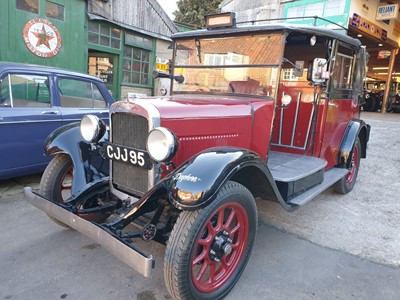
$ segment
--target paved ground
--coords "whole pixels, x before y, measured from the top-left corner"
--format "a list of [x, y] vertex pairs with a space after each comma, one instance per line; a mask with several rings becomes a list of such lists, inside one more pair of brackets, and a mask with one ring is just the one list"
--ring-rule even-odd
[[[363, 113], [362, 117], [373, 126], [367, 159], [362, 161], [358, 182], [351, 193], [344, 196], [328, 191], [294, 213], [286, 213], [276, 204], [258, 200], [260, 223], [254, 252], [242, 277], [227, 299], [380, 299], [400, 299], [400, 240], [398, 232], [400, 221], [400, 207], [398, 193], [400, 189], [400, 158], [396, 150], [400, 144], [400, 114]], [[38, 186], [40, 175], [0, 182], [0, 226], [2, 230], [0, 237], [0, 299], [123, 299], [169, 299], [162, 277], [163, 246], [146, 243], [142, 245], [153, 252], [157, 262], [157, 267], [151, 279], [144, 279], [90, 240], [76, 232], [63, 229], [52, 223], [43, 213], [23, 201], [21, 191], [24, 185]]]
[[264, 202], [260, 211], [263, 220], [275, 227], [293, 233], [314, 243], [334, 249], [342, 250], [368, 260], [400, 268], [400, 200], [399, 196], [400, 186], [400, 114], [362, 113], [362, 118], [372, 126], [370, 140], [366, 159], [361, 161], [361, 166], [356, 184], [352, 192], [346, 195], [338, 195], [330, 189], [294, 213], [288, 213], [282, 210], [276, 203]]

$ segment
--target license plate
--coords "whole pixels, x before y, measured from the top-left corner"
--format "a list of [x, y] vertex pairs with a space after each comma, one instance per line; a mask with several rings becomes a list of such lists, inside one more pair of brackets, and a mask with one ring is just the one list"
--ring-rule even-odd
[[152, 163], [149, 154], [145, 151], [138, 149], [133, 148], [114, 144], [110, 143], [105, 143], [104, 148], [104, 152], [107, 157], [112, 160], [117, 161], [123, 162], [129, 164], [141, 167], [148, 169], [152, 169]]

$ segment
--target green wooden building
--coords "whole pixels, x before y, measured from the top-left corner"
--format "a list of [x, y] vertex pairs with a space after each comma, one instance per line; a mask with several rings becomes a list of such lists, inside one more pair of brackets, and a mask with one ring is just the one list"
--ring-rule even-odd
[[1, 0], [0, 19], [2, 24], [0, 28], [0, 60], [59, 67], [91, 74], [102, 78], [116, 99], [124, 98], [131, 94], [140, 94], [153, 95], [158, 93], [154, 88], [156, 84], [151, 75], [156, 66], [156, 61], [171, 58], [172, 53], [168, 47], [171, 41], [169, 37], [178, 30], [174, 24], [160, 6], [156, 0], [5, 0]]

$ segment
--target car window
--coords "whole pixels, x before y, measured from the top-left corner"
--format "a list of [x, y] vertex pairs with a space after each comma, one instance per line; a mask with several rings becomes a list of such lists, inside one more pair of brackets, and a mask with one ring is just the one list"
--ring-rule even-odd
[[1, 85], [0, 89], [1, 93], [0, 98], [0, 105], [7, 107], [49, 107], [51, 102], [50, 99], [50, 93], [48, 84], [49, 80], [47, 76], [38, 75], [16, 74], [11, 74], [1, 78]]
[[63, 107], [72, 107], [95, 108], [103, 108], [107, 106], [106, 102], [101, 93], [96, 85], [90, 82], [81, 81], [73, 79], [58, 79], [59, 88], [61, 105]]
[[353, 77], [352, 74], [353, 72], [354, 54], [352, 50], [346, 47], [339, 45], [334, 62], [334, 70], [332, 76], [332, 88], [336, 90], [351, 90], [352, 86], [352, 81]]

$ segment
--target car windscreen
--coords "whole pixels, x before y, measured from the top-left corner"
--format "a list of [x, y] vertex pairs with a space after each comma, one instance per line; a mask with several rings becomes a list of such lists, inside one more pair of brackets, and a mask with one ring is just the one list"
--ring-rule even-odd
[[176, 41], [176, 51], [174, 73], [175, 76], [183, 75], [183, 82], [174, 81], [174, 92], [202, 92], [225, 93], [234, 93], [254, 95], [262, 95], [275, 96], [278, 70], [281, 62], [285, 37], [284, 33], [270, 33], [268, 34], [211, 38], [200, 38]]

